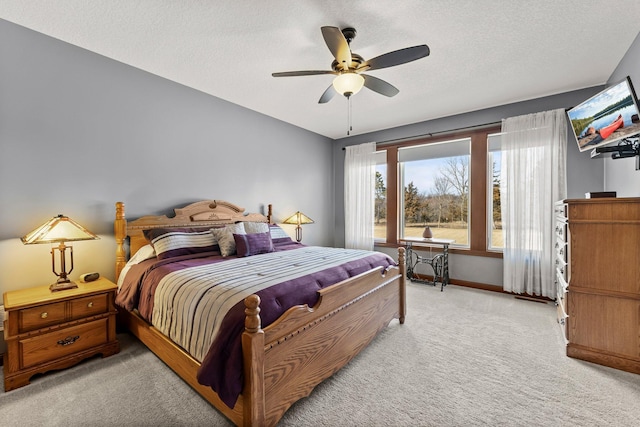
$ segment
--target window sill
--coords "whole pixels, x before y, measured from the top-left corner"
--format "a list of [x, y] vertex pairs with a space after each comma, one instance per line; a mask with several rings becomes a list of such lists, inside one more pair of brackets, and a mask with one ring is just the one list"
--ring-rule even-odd
[[[449, 253], [452, 254], [471, 256], [487, 257], [494, 258], [503, 258], [503, 252], [487, 251], [481, 251], [468, 249], [456, 248], [449, 246]], [[402, 246], [403, 245], [383, 242], [375, 242], [374, 246], [378, 247], [395, 248]], [[438, 248], [434, 246], [434, 250], [438, 251]]]

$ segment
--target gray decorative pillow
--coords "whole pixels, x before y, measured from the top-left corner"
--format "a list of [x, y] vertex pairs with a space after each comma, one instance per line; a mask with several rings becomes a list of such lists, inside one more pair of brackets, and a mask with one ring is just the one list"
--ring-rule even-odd
[[243, 222], [246, 234], [265, 233], [269, 232], [269, 226], [267, 223], [259, 222]]
[[236, 246], [233, 234], [246, 234], [243, 222], [233, 224], [229, 224], [222, 228], [214, 228], [210, 230], [213, 236], [217, 239], [221, 254], [224, 257], [232, 255], [236, 253]]

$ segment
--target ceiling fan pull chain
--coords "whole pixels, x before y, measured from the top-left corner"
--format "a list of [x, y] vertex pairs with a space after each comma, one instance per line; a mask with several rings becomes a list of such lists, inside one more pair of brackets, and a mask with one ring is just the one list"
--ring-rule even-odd
[[348, 105], [348, 127], [347, 136], [349, 136], [351, 131], [352, 131], [352, 115], [351, 100], [351, 96], [347, 97]]

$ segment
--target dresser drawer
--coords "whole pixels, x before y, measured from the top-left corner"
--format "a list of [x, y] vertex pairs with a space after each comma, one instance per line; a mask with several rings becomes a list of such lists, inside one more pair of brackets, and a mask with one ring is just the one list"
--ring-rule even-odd
[[20, 310], [19, 313], [19, 333], [31, 331], [61, 323], [65, 321], [65, 310], [66, 302], [58, 302]]
[[105, 318], [34, 337], [24, 339], [19, 341], [21, 359], [20, 364], [21, 369], [26, 368], [50, 361], [106, 343], [108, 335], [108, 323], [106, 318]]
[[568, 289], [568, 285], [564, 275], [561, 275], [561, 271], [557, 269], [556, 272], [556, 282], [558, 295], [562, 295], [564, 297], [566, 294]]
[[568, 213], [568, 206], [565, 202], [561, 200], [554, 203], [554, 211], [555, 215], [559, 217], [566, 218]]
[[560, 240], [556, 240], [555, 248], [556, 252], [556, 256], [560, 259], [566, 262], [568, 258], [567, 257], [567, 250], [568, 246], [566, 242], [567, 241]]
[[567, 226], [566, 222], [558, 221], [556, 221], [555, 231], [556, 239], [562, 241], [566, 241], [567, 231]]
[[70, 301], [71, 307], [71, 319], [74, 320], [99, 314], [108, 312], [108, 294], [100, 294], [92, 296], [81, 298]]
[[563, 293], [562, 297], [558, 296], [558, 301], [556, 302], [557, 306], [557, 320], [560, 327], [565, 344], [569, 343], [568, 342], [567, 323], [568, 316], [565, 309], [566, 300]]

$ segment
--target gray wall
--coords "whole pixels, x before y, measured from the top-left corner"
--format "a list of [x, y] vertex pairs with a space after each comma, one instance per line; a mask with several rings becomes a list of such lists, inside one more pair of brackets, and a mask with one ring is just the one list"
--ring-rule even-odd
[[[74, 243], [75, 267], [72, 278], [89, 271], [98, 271], [109, 279], [114, 276], [115, 245], [113, 238], [114, 203], [125, 201], [129, 219], [149, 213], [172, 213], [171, 208], [208, 198], [227, 200], [242, 206], [249, 212], [260, 212], [269, 202], [274, 205], [275, 219], [279, 222], [299, 209], [316, 221], [304, 228], [304, 243], [321, 245], [333, 245], [333, 188], [331, 140], [16, 25], [0, 19], [0, 256], [0, 292], [54, 282], [48, 245], [22, 245], [18, 238], [58, 213], [66, 214], [100, 235], [101, 240]], [[292, 226], [282, 226], [293, 236]]]
[[[604, 159], [605, 171], [605, 175], [604, 186], [607, 191], [616, 191], [619, 197], [640, 197], [640, 171], [636, 169], [636, 158], [611, 159], [610, 157]], [[640, 32], [639, 34], [623, 59], [619, 64], [607, 83], [607, 85], [613, 85], [623, 80], [626, 76], [630, 76], [637, 96], [639, 95], [640, 87]]]

